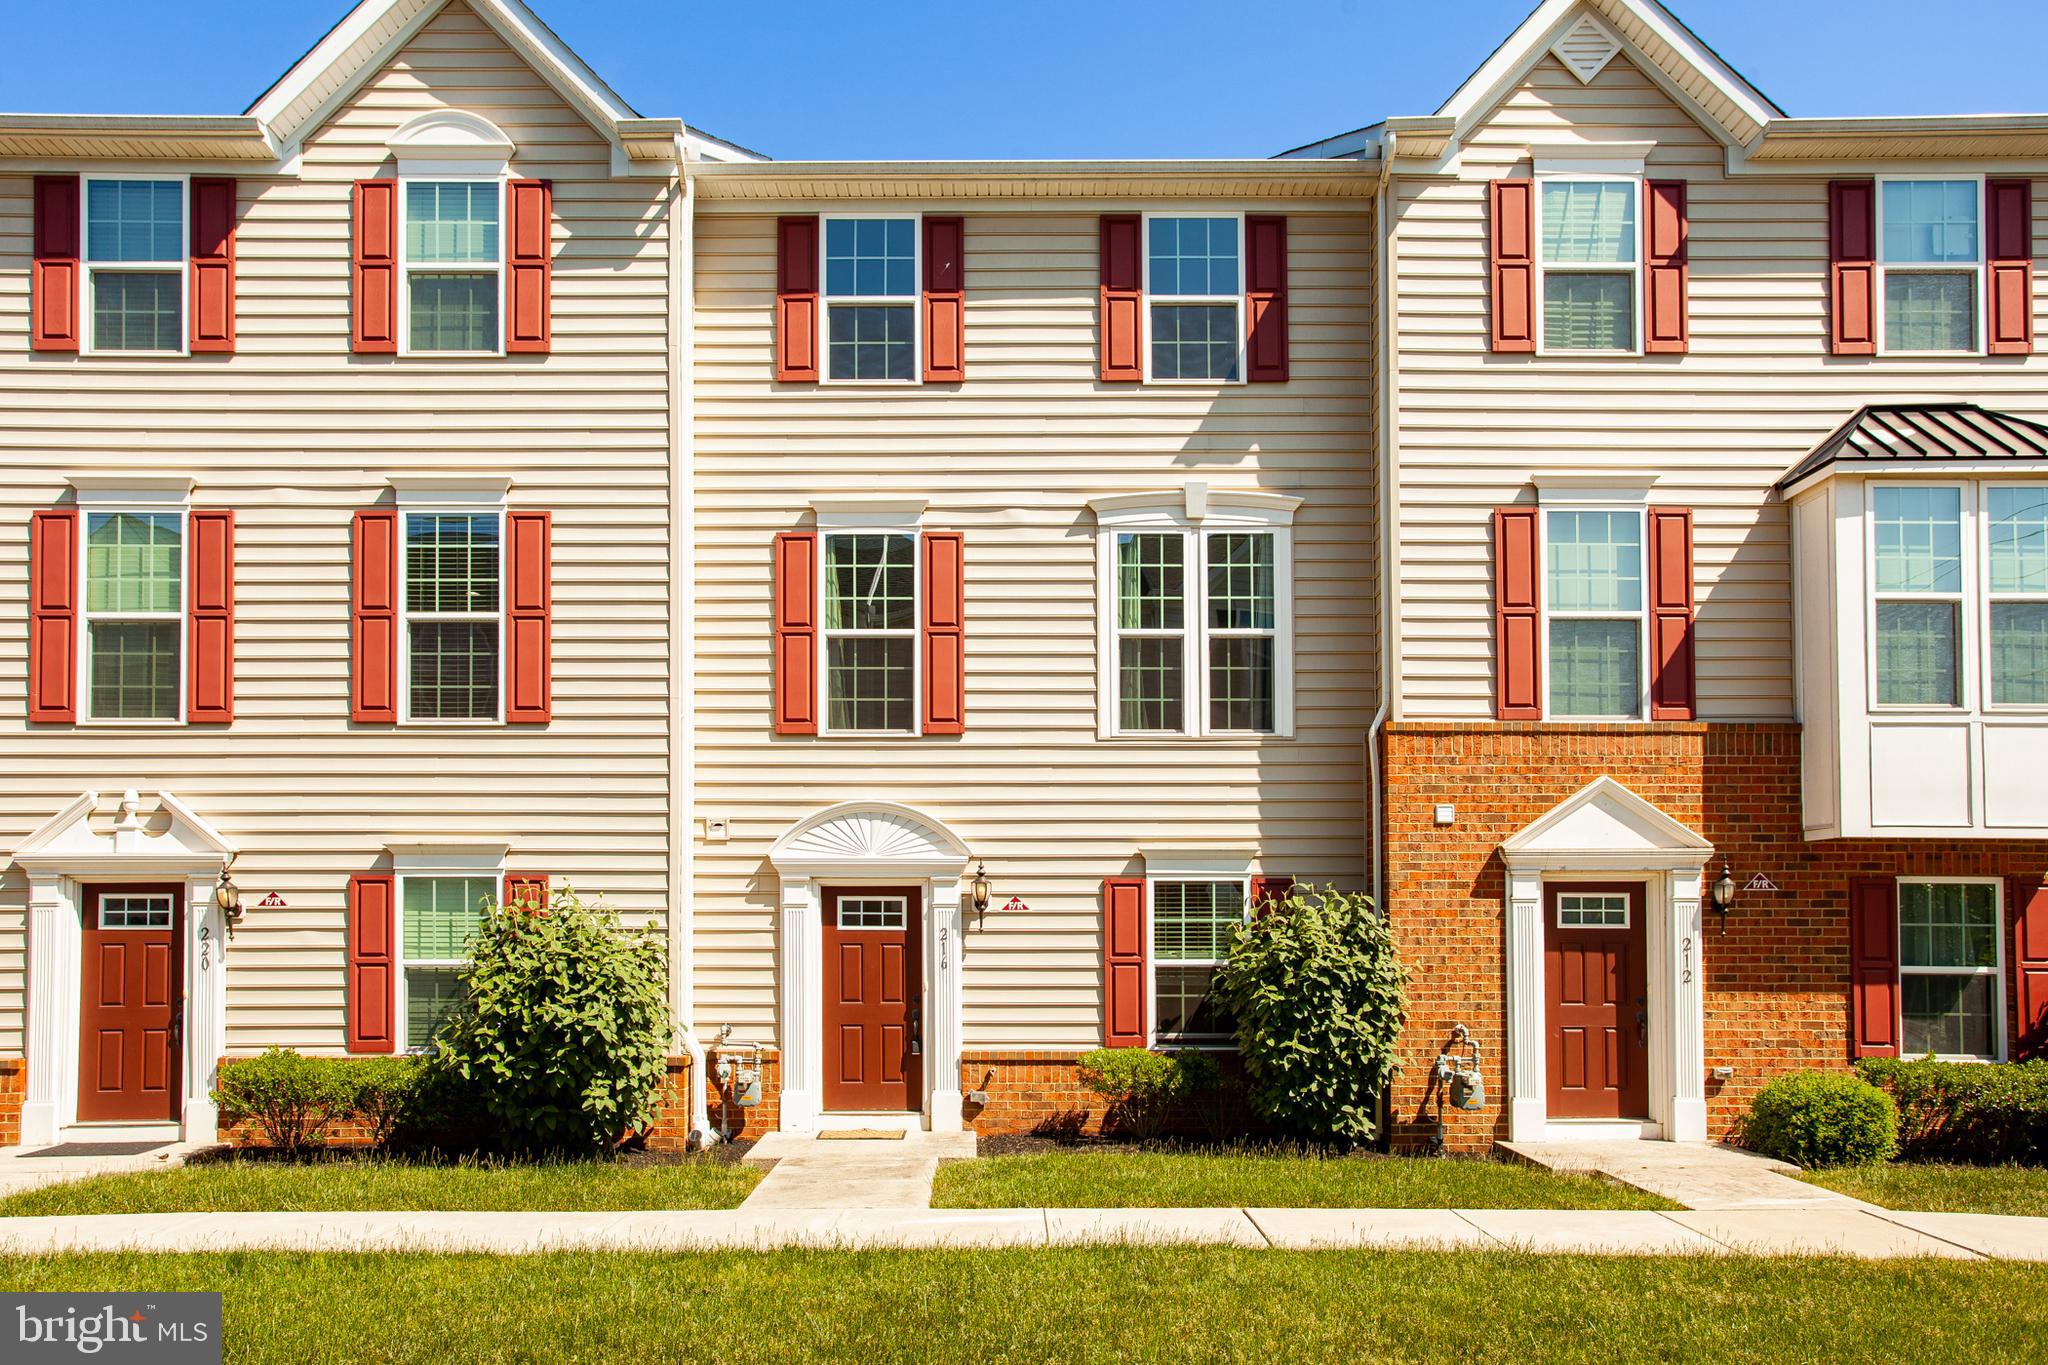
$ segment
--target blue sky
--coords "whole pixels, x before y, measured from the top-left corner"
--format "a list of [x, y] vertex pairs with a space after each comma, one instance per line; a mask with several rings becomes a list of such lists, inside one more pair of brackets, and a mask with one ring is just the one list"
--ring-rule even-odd
[[[1430, 113], [1529, 11], [1535, 0], [1234, 0], [1009, 0], [1005, 3], [848, 0], [721, 4], [672, 0], [529, 0], [540, 14], [642, 113], [678, 117], [780, 158], [1124, 157], [1265, 155], [1392, 114]], [[1945, 0], [1931, 24], [1926, 0], [1672, 0], [1679, 15], [1788, 112], [1805, 116], [2048, 110], [2039, 58], [2048, 37], [2048, 7], [2039, 0]], [[4, 0], [0, 107], [10, 111], [237, 113], [346, 11], [348, 0], [214, 0], [203, 8], [154, 0]]]

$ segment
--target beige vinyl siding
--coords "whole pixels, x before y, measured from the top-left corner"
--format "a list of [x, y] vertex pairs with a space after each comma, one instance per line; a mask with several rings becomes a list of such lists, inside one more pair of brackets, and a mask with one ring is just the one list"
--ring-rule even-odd
[[[604, 894], [636, 918], [660, 913], [667, 890], [668, 184], [609, 179], [609, 146], [468, 9], [456, 3], [435, 18], [306, 142], [303, 179], [240, 179], [238, 355], [140, 360], [31, 355], [28, 344], [29, 176], [0, 175], [0, 740], [0, 850], [9, 850], [84, 788], [101, 792], [108, 819], [123, 787], [172, 790], [243, 849], [233, 872], [250, 907], [275, 890], [288, 908], [251, 910], [228, 951], [228, 1046], [237, 1051], [275, 1044], [338, 1049], [344, 1041], [344, 899], [349, 874], [380, 869], [391, 839], [509, 839], [509, 864]], [[26, 543], [31, 510], [58, 503], [69, 472], [189, 473], [195, 506], [236, 509], [237, 716], [232, 728], [25, 727]], [[501, 473], [513, 478], [510, 505], [554, 511], [554, 721], [546, 727], [357, 727], [349, 721], [349, 530], [352, 511], [390, 498], [390, 474]], [[407, 117], [447, 104], [499, 122], [518, 147], [512, 173], [555, 181], [554, 355], [454, 361], [350, 355], [350, 182], [389, 169], [385, 140]], [[15, 869], [0, 879], [0, 1052], [20, 1049], [25, 878]]]
[[[1532, 496], [1530, 473], [1568, 469], [1656, 470], [1652, 503], [1695, 509], [1699, 702], [1702, 719], [1787, 719], [1794, 713], [1789, 517], [1770, 489], [1785, 471], [1863, 403], [1966, 398], [2037, 419], [2048, 416], [2041, 359], [1836, 360], [1826, 354], [1827, 223], [1826, 176], [1726, 175], [1723, 146], [1622, 53], [1589, 85], [1548, 56], [1473, 130], [1456, 175], [1399, 179], [1392, 213], [1399, 529], [1397, 714], [1408, 717], [1483, 718], [1493, 715], [1490, 510]], [[1690, 182], [1691, 354], [1608, 359], [1496, 356], [1489, 353], [1487, 181], [1530, 173], [1529, 145], [1577, 137], [1653, 142], [1646, 174]], [[2036, 251], [2048, 246], [2048, 204], [2037, 190]], [[1998, 168], [1957, 164], [1959, 174]]]
[[[1368, 385], [1371, 363], [1370, 216], [1258, 204], [1289, 213], [1292, 382], [1212, 388], [1103, 386], [1096, 381], [1097, 204], [973, 204], [966, 212], [966, 383], [869, 390], [772, 383], [774, 213], [742, 207], [698, 214], [694, 437], [697, 486], [696, 811], [730, 820], [730, 842], [697, 844], [694, 909], [698, 1028], [768, 1041], [776, 1028], [776, 883], [767, 847], [800, 818], [838, 801], [886, 798], [946, 822], [988, 866], [998, 908], [1015, 895], [1030, 909], [992, 913], [964, 933], [966, 1046], [1091, 1046], [1100, 1039], [1100, 880], [1142, 872], [1139, 850], [1163, 845], [1254, 852], [1266, 870], [1357, 887], [1363, 880], [1363, 734], [1375, 702]], [[1296, 739], [1150, 741], [1097, 739], [1096, 527], [1086, 502], [1103, 494], [1180, 489], [1191, 480], [1305, 497], [1296, 521]], [[925, 527], [966, 532], [967, 732], [964, 737], [875, 741], [771, 735], [771, 540], [776, 531], [810, 526], [813, 498], [865, 493], [928, 498]]]

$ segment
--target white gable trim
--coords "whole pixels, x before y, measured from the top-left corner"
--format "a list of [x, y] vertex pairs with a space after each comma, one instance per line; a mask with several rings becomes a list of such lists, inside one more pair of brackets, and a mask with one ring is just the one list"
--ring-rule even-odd
[[1502, 857], [1510, 871], [1698, 870], [1713, 851], [1713, 844], [1610, 777], [1601, 776], [1501, 844]]

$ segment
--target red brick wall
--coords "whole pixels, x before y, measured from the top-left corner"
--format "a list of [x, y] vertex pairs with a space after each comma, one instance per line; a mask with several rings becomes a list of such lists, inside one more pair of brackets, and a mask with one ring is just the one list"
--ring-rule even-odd
[[0, 1146], [18, 1145], [21, 1140], [21, 1115], [26, 1093], [26, 1066], [24, 1058], [0, 1058]]
[[1069, 1051], [1007, 1051], [970, 1049], [962, 1053], [960, 1084], [963, 1095], [976, 1090], [986, 1091], [989, 1097], [986, 1106], [965, 1106], [966, 1126], [981, 1134], [1023, 1133], [1071, 1122], [1090, 1132], [1100, 1132], [1105, 1105], [1103, 1099], [1079, 1083], [1076, 1067], [1077, 1053]]
[[[1422, 1141], [1433, 1128], [1434, 1106], [1422, 1107], [1429, 1068], [1454, 1024], [1465, 1023], [1483, 1049], [1489, 1107], [1474, 1113], [1446, 1110], [1446, 1140], [1454, 1150], [1481, 1150], [1506, 1136], [1504, 1052], [1504, 870], [1499, 843], [1593, 780], [1608, 775], [1714, 843], [1712, 877], [1726, 853], [1739, 884], [1762, 871], [1780, 888], [1776, 893], [1739, 893], [1724, 938], [1710, 908], [1702, 941], [1707, 1067], [1733, 1066], [1732, 1080], [1707, 1086], [1710, 1137], [1729, 1136], [1761, 1083], [1784, 1070], [1848, 1066], [1847, 883], [1862, 874], [2038, 876], [2048, 865], [2048, 841], [1838, 840], [1807, 842], [1801, 832], [1799, 727], [1791, 724], [1662, 723], [1649, 726], [1402, 722], [1386, 729], [1387, 904], [1411, 975], [1403, 1073], [1394, 1096], [1396, 1142]], [[1455, 803], [1456, 824], [1437, 827], [1434, 805]]]

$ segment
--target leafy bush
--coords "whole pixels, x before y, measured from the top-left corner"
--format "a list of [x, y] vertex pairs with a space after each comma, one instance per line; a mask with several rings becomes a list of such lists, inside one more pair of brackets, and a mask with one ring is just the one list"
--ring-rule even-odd
[[2048, 1059], [2002, 1065], [1925, 1059], [1864, 1059], [1856, 1067], [1862, 1078], [1888, 1091], [1897, 1103], [1899, 1145], [1907, 1158], [1993, 1164], [2048, 1165]]
[[1203, 1053], [1190, 1051], [1163, 1053], [1131, 1048], [1093, 1050], [1078, 1059], [1078, 1075], [1083, 1083], [1110, 1102], [1104, 1126], [1117, 1128], [1142, 1141], [1158, 1137], [1184, 1100], [1217, 1087], [1220, 1080], [1215, 1062]]
[[667, 994], [665, 941], [657, 927], [628, 932], [603, 902], [586, 903], [565, 888], [547, 908], [489, 906], [471, 946], [471, 960], [464, 973], [467, 997], [436, 1039], [453, 1073], [470, 1083], [499, 1141], [529, 1151], [612, 1150], [634, 1130], [652, 1125], [663, 1086], [672, 1030]]
[[1228, 959], [1216, 974], [1215, 995], [1233, 1021], [1247, 1080], [1247, 1097], [1256, 1116], [1298, 1136], [1350, 1146], [1376, 1136], [1378, 1100], [1396, 1070], [1395, 1044], [1404, 1020], [1406, 977], [1391, 930], [1366, 894], [1296, 888], [1282, 901], [1235, 932]]
[[1811, 1071], [1781, 1075], [1765, 1085], [1753, 1101], [1744, 1125], [1744, 1141], [1753, 1149], [1806, 1168], [1875, 1164], [1896, 1155], [1898, 1110], [1889, 1094], [1859, 1077], [1840, 1073]]
[[379, 1147], [389, 1147], [400, 1128], [416, 1120], [417, 1103], [425, 1082], [426, 1066], [422, 1058], [410, 1055], [362, 1057], [346, 1060], [347, 1081], [352, 1087], [351, 1110], [369, 1131], [372, 1142]]
[[269, 1147], [297, 1155], [324, 1143], [326, 1126], [334, 1119], [348, 1115], [355, 1098], [350, 1059], [307, 1057], [293, 1050], [274, 1047], [258, 1056], [220, 1066], [213, 1099], [226, 1123], [253, 1122]]

